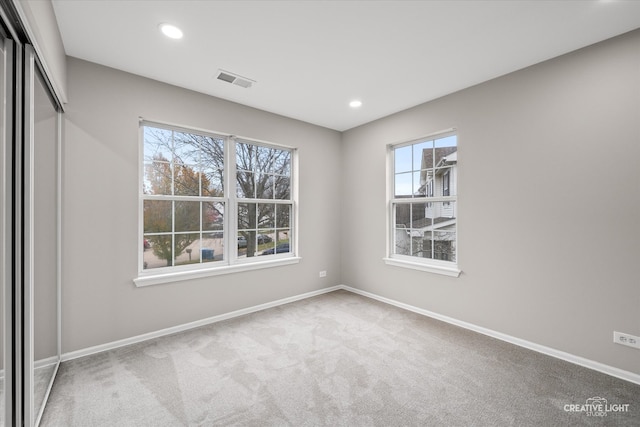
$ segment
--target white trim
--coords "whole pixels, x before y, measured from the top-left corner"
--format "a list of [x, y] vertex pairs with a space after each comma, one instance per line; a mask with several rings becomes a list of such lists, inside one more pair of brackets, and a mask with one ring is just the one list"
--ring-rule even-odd
[[427, 140], [432, 140], [444, 138], [457, 134], [457, 127], [450, 127], [452, 128], [445, 129], [420, 136], [406, 140], [406, 139], [388, 144], [387, 143], [387, 147], [391, 149], [412, 145]]
[[34, 369], [37, 369], [50, 366], [55, 364], [59, 362], [59, 357], [57, 355], [35, 361], [34, 362]]
[[160, 284], [207, 277], [241, 272], [287, 265], [295, 264], [299, 263], [302, 258], [298, 257], [288, 257], [266, 261], [238, 263], [231, 265], [225, 265], [220, 267], [204, 268], [182, 271], [174, 271], [166, 273], [145, 275], [141, 274], [132, 280], [137, 287], [141, 287]]
[[416, 313], [448, 323], [457, 326], [531, 350], [600, 372], [615, 377], [640, 385], [640, 374], [638, 374], [588, 359], [559, 350], [525, 340], [496, 331], [417, 307], [384, 297], [365, 291], [340, 284], [339, 288]]
[[112, 342], [62, 354], [62, 361], [67, 361], [105, 351], [116, 349], [125, 346], [168, 335], [215, 323], [237, 317], [282, 305], [301, 300], [313, 297], [345, 288], [344, 286], [338, 285], [289, 297], [266, 303], [234, 311], [192, 322], [148, 333]]
[[459, 277], [462, 271], [454, 263], [452, 266], [438, 265], [434, 263], [426, 263], [410, 261], [402, 259], [385, 257], [387, 258], [383, 258], [384, 262], [388, 265], [433, 273], [453, 277]]

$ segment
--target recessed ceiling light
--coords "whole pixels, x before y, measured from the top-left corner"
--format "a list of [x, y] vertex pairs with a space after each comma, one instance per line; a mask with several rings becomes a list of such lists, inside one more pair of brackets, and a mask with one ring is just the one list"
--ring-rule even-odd
[[362, 101], [358, 100], [354, 100], [350, 102], [349, 105], [352, 108], [358, 108], [362, 106]]
[[168, 37], [175, 39], [179, 39], [183, 37], [183, 32], [177, 27], [173, 25], [165, 23], [163, 23], [159, 25], [159, 27], [163, 34], [164, 34]]

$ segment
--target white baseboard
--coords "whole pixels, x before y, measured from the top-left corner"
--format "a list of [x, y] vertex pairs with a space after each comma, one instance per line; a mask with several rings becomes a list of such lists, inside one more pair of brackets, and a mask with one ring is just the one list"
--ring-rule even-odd
[[43, 367], [48, 367], [57, 363], [61, 360], [60, 359], [56, 354], [56, 356], [52, 356], [47, 358], [34, 361], [34, 369], [45, 368]]
[[128, 338], [87, 348], [74, 351], [62, 354], [61, 361], [66, 361], [102, 352], [160, 337], [184, 331], [244, 315], [293, 302], [342, 289], [342, 286], [334, 286], [310, 292], [250, 307], [192, 322], [160, 330]]
[[413, 312], [470, 330], [525, 348], [569, 362], [628, 381], [633, 383], [640, 384], [640, 375], [601, 363], [525, 340], [482, 327], [410, 305], [355, 288], [340, 284], [339, 288]]
[[389, 304], [403, 309], [451, 324], [476, 332], [522, 347], [622, 379], [633, 383], [640, 384], [640, 375], [555, 349], [538, 344], [440, 314], [345, 285], [338, 285], [246, 308], [196, 321], [120, 340], [66, 353], [61, 356], [61, 361], [66, 361], [102, 352], [191, 329], [259, 311], [308, 298], [338, 290], [344, 290]]

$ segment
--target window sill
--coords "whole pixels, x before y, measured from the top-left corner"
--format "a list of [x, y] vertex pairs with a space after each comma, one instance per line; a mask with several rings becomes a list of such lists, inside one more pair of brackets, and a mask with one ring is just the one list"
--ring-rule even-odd
[[411, 261], [395, 258], [384, 258], [385, 263], [389, 265], [417, 270], [453, 277], [459, 277], [462, 271], [454, 264], [450, 266], [446, 265], [432, 264]]
[[143, 272], [136, 278], [132, 280], [137, 287], [141, 287], [201, 278], [261, 269], [270, 268], [300, 263], [301, 257], [287, 257], [274, 260], [228, 265], [203, 269], [164, 273], [157, 273]]

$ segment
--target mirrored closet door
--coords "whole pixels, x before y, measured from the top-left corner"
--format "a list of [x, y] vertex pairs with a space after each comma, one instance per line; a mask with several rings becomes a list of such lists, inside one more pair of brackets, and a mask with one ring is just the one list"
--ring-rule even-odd
[[11, 272], [12, 260], [12, 225], [11, 221], [12, 203], [11, 197], [12, 169], [11, 161], [12, 157], [12, 109], [6, 107], [12, 105], [13, 70], [13, 42], [0, 34], [0, 192], [0, 255], [0, 426], [11, 425], [12, 393], [12, 350], [10, 337], [12, 336], [12, 276]]
[[60, 196], [61, 105], [34, 48], [18, 1], [0, 2], [0, 272], [0, 426], [38, 426], [60, 362], [60, 302], [61, 264], [60, 229], [61, 225]]
[[59, 242], [59, 168], [60, 112], [39, 66], [33, 49], [28, 44], [25, 48], [25, 82], [24, 144], [25, 186], [25, 250], [24, 317], [24, 417], [25, 425], [38, 425], [60, 361], [59, 312], [60, 251]]

